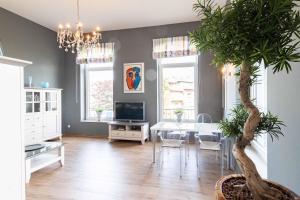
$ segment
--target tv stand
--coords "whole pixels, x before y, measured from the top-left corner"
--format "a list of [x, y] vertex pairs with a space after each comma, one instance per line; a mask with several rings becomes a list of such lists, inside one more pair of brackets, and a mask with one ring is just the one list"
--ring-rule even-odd
[[123, 140], [140, 141], [144, 145], [145, 141], [149, 139], [149, 123], [147, 122], [122, 122], [114, 121], [112, 122], [108, 122], [109, 128], [109, 142], [111, 142], [115, 140]]

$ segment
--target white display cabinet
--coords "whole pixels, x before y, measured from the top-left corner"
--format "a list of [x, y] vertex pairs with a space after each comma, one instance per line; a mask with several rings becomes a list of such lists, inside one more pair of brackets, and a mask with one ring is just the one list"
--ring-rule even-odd
[[25, 120], [25, 145], [37, 144], [50, 139], [61, 138], [62, 134], [61, 127], [61, 93], [62, 89], [57, 89], [49, 88], [51, 89], [31, 88], [25, 88], [26, 109]]

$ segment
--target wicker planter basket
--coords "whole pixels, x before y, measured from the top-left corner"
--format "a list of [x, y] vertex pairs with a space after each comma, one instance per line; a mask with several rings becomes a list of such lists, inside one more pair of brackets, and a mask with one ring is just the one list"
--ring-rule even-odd
[[[236, 199], [236, 197], [231, 197], [226, 199], [226, 196], [229, 197], [222, 192], [224, 192], [223, 189], [224, 183], [225, 183], [230, 180], [235, 179], [240, 179], [245, 177], [241, 174], [233, 174], [231, 175], [225, 176], [219, 179], [216, 184], [215, 189], [215, 199], [218, 200]], [[293, 192], [286, 188], [278, 184], [271, 181], [265, 180], [268, 184], [275, 188], [279, 189], [289, 196], [291, 198], [286, 198], [289, 199], [295, 199], [300, 200], [299, 196]]]

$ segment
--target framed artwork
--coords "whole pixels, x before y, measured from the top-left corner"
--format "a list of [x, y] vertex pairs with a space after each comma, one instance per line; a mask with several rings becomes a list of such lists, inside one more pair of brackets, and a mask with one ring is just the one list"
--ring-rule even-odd
[[124, 66], [123, 82], [124, 88], [124, 93], [144, 93], [144, 63], [125, 63]]

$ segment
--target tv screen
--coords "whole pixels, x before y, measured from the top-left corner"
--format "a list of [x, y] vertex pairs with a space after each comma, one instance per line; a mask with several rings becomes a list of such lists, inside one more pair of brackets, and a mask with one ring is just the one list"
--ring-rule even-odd
[[145, 120], [145, 116], [144, 109], [145, 111], [145, 106], [144, 102], [115, 102], [115, 120], [120, 121], [143, 121]]

